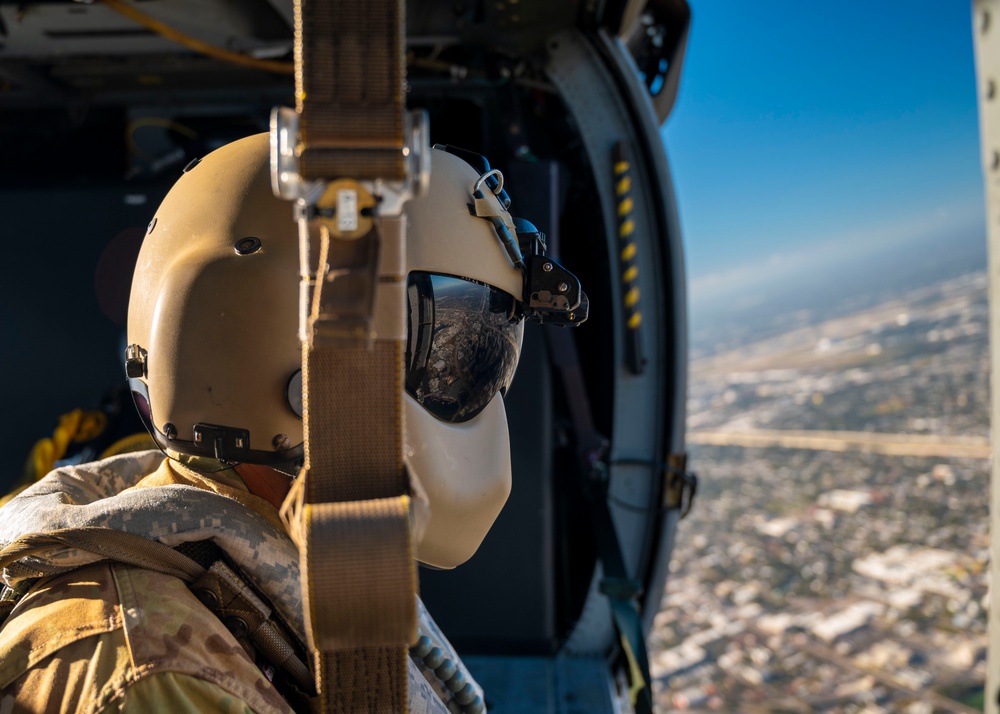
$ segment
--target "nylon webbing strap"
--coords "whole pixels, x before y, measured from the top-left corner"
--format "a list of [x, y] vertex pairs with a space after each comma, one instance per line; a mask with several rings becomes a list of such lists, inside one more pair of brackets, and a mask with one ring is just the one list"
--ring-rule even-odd
[[300, 154], [300, 175], [307, 180], [348, 176], [355, 179], [402, 179], [405, 173], [404, 154], [405, 3], [395, 0], [369, 0], [365, 2], [333, 2], [329, 0], [295, 0], [296, 109], [299, 114], [303, 148]]
[[647, 651], [638, 599], [642, 585], [629, 576], [613, 520], [608, 505], [608, 477], [605, 460], [606, 441], [595, 428], [575, 342], [571, 334], [563, 328], [550, 326], [545, 333], [553, 362], [559, 372], [573, 425], [579, 468], [585, 479], [585, 495], [590, 505], [596, 544], [604, 576], [600, 584], [601, 591], [608, 597], [613, 620], [628, 667], [630, 698], [637, 714], [652, 714], [652, 694]]
[[296, 97], [299, 129], [298, 176], [326, 183], [314, 210], [300, 213], [303, 265], [303, 395], [306, 459], [302, 477], [284, 511], [300, 553], [306, 619], [323, 712], [400, 712], [408, 710], [407, 648], [416, 638], [416, 572], [410, 533], [409, 486], [402, 459], [403, 356], [405, 337], [405, 218], [371, 216], [381, 209], [362, 182], [406, 180], [404, 103], [405, 29], [403, 0], [376, 0], [366, 3], [331, 0], [296, 0]]
[[307, 455], [311, 477], [306, 483], [306, 502], [351, 501], [388, 498], [406, 493], [408, 486], [402, 463], [402, 439], [403, 345], [401, 340], [377, 339], [370, 350], [360, 347], [320, 347], [315, 345], [306, 353], [304, 381], [308, 386], [306, 432]]
[[316, 669], [325, 712], [405, 712], [407, 699], [406, 646], [416, 638], [416, 575], [410, 533], [410, 504], [407, 479], [402, 460], [403, 329], [400, 276], [389, 274], [379, 286], [389, 299], [376, 299], [375, 323], [380, 336], [370, 348], [335, 341], [328, 346], [317, 339], [315, 329], [311, 330], [312, 344], [304, 350], [304, 398], [306, 433], [306, 461], [299, 526], [303, 537], [298, 538], [304, 586], [304, 603], [311, 642], [316, 651]]

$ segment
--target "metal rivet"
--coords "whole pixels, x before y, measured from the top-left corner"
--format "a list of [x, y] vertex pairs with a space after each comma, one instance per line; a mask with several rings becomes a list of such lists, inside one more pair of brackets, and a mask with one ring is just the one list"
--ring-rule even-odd
[[568, 284], [564, 282], [562, 282], [557, 286], [559, 292], [566, 292], [568, 289]]
[[272, 441], [272, 446], [277, 451], [286, 451], [290, 446], [290, 440], [288, 436], [284, 434], [276, 434]]
[[245, 638], [249, 632], [249, 628], [245, 620], [238, 617], [232, 616], [224, 619], [223, 623], [236, 638], [239, 639]]
[[553, 269], [553, 265], [551, 262], [547, 262], [543, 264], [542, 268], [544, 272], [551, 272]]
[[219, 603], [217, 595], [209, 589], [200, 589], [193, 591], [198, 600], [210, 610], [215, 611]]
[[236, 242], [234, 247], [237, 253], [241, 255], [250, 255], [260, 250], [261, 246], [261, 241], [255, 237], [245, 237]]
[[177, 433], [176, 427], [171, 423], [165, 423], [163, 427], [163, 432], [168, 440], [175, 440]]
[[147, 235], [152, 233], [155, 227], [157, 222], [157, 217], [156, 219], [155, 215], [148, 225], [147, 230]]

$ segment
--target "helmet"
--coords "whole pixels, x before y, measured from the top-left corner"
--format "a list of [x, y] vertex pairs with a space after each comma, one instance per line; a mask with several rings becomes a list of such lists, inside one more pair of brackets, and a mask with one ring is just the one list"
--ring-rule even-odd
[[154, 439], [166, 452], [274, 465], [295, 460], [302, 453], [301, 407], [289, 401], [290, 386], [301, 367], [301, 349], [296, 335], [298, 242], [290, 205], [271, 194], [266, 136], [257, 136], [224, 146], [185, 170], [150, 221], [136, 265], [130, 297], [127, 333], [126, 368], [137, 406]]
[[[185, 171], [152, 218], [138, 259], [130, 297], [126, 369], [138, 407], [157, 443], [170, 455], [209, 456], [225, 463], [295, 464], [302, 457], [301, 348], [297, 335], [299, 247], [291, 203], [275, 198], [269, 184], [268, 137], [262, 133], [224, 146]], [[438, 567], [454, 567], [473, 555], [506, 501], [510, 488], [510, 450], [502, 398], [517, 365], [522, 335], [524, 277], [499, 239], [495, 220], [478, 217], [473, 209], [484, 176], [465, 160], [444, 150], [434, 149], [430, 186], [424, 196], [407, 204], [409, 335], [407, 345], [404, 418], [405, 460], [411, 476], [426, 495], [431, 514], [416, 549], [419, 560]]]

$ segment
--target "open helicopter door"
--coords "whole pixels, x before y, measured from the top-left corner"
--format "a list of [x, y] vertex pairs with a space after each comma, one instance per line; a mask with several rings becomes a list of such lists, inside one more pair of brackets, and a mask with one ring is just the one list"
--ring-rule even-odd
[[976, 66], [981, 148], [987, 213], [988, 271], [991, 285], [989, 295], [990, 311], [991, 409], [990, 418], [994, 435], [992, 443], [993, 454], [991, 472], [990, 518], [991, 524], [990, 571], [988, 665], [984, 701], [986, 714], [997, 714], [1000, 710], [1000, 587], [996, 586], [1000, 572], [1000, 456], [1000, 441], [995, 435], [1000, 419], [1000, 401], [997, 378], [1000, 373], [1000, 294], [997, 281], [1000, 274], [1000, 157], [1000, 111], [996, 101], [996, 84], [1000, 70], [1000, 29], [997, 24], [1000, 14], [1000, 3], [995, 0], [974, 0], [972, 4], [973, 14], [973, 34]]
[[453, 572], [420, 571], [422, 597], [483, 687], [491, 712], [643, 711], [650, 708], [641, 641], [659, 607], [677, 522], [693, 493], [693, 479], [685, 472], [683, 436], [686, 390], [685, 286], [680, 232], [669, 171], [659, 128], [674, 102], [690, 14], [684, 0], [594, 4], [525, 0], [498, 4], [409, 2], [409, 105], [429, 109], [432, 139], [480, 151], [505, 174], [513, 215], [528, 217], [547, 234], [550, 250], [574, 268], [591, 298], [590, 322], [577, 330], [529, 325], [517, 377], [505, 399], [511, 438], [514, 482], [511, 498], [476, 557]]

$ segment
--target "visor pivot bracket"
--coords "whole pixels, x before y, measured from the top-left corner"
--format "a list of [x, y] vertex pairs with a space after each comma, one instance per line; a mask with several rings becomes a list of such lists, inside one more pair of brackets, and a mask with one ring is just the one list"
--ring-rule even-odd
[[125, 359], [126, 375], [129, 378], [143, 378], [147, 376], [147, 367], [146, 365], [147, 351], [143, 349], [137, 344], [131, 344], [126, 349]]

